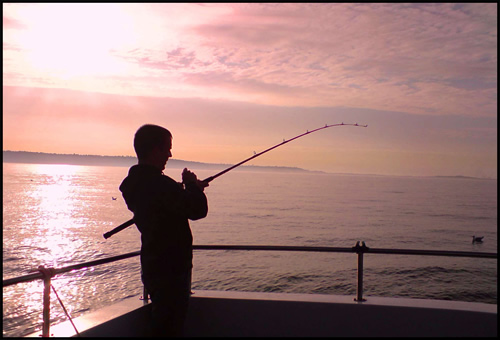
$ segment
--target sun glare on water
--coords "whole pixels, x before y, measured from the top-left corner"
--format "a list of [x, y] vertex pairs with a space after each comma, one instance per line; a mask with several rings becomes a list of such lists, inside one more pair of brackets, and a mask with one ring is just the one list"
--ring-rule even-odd
[[79, 192], [80, 188], [74, 179], [81, 167], [72, 165], [46, 164], [36, 166], [37, 177], [32, 180], [36, 183], [31, 194], [35, 215], [40, 217], [38, 221], [32, 221], [38, 225], [40, 231], [38, 235], [33, 235], [25, 240], [33, 245], [37, 245], [35, 249], [45, 249], [40, 259], [40, 263], [45, 263], [52, 266], [58, 266], [53, 260], [68, 257], [78, 246], [78, 238], [74, 236], [74, 231], [81, 223], [78, 213], [80, 209], [79, 205]]
[[[85, 240], [80, 234], [85, 228], [84, 222], [86, 218], [83, 214], [84, 203], [81, 199], [82, 193], [82, 177], [87, 170], [85, 166], [54, 164], [23, 164], [29, 177], [16, 177], [25, 195], [17, 196], [25, 199], [12, 203], [21, 206], [22, 213], [15, 220], [19, 227], [12, 231], [11, 220], [4, 228], [4, 233], [16, 233], [15, 237], [6, 237], [9, 241], [3, 246], [9, 248], [16, 256], [24, 258], [25, 263], [24, 267], [16, 268], [14, 276], [36, 272], [39, 265], [43, 265], [47, 268], [59, 268], [77, 262], [79, 258], [89, 257], [84, 245]], [[23, 302], [14, 310], [16, 315], [40, 315], [37, 324], [42, 325], [42, 305], [43, 281], [37, 280], [17, 285], [11, 286], [4, 290], [4, 299]], [[58, 275], [52, 279], [52, 283], [57, 290], [59, 296], [66, 304], [69, 314], [82, 307], [68, 302], [80, 291], [78, 286], [79, 278], [95, 269], [90, 268], [85, 271], [64, 275]], [[51, 310], [51, 320], [66, 320], [61, 308], [54, 307]], [[51, 293], [51, 305], [56, 306], [57, 302], [53, 293]]]

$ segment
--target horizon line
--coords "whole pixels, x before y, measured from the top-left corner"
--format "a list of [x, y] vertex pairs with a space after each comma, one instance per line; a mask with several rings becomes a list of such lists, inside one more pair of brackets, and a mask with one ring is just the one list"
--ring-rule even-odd
[[[273, 168], [289, 169], [302, 171], [306, 172], [330, 174], [364, 176], [381, 176], [404, 177], [413, 177], [436, 178], [446, 178], [469, 179], [492, 180], [497, 180], [497, 178], [468, 176], [462, 175], [396, 175], [386, 174], [364, 173], [352, 173], [330, 172], [314, 170], [305, 169], [297, 167], [265, 165], [242, 165], [242, 167]], [[1, 152], [26, 153], [39, 154], [63, 156], [92, 157], [130, 158], [137, 159], [137, 156], [109, 155], [75, 154], [77, 153], [70, 154], [52, 153], [46, 152], [30, 151], [18, 150], [20, 151], [10, 150], [4, 150]], [[172, 158], [169, 160], [190, 163], [195, 163], [216, 166], [230, 166], [233, 164], [221, 163], [210, 163]], [[60, 163], [49, 163], [52, 164], [62, 164]], [[15, 162], [7, 162], [10, 163], [17, 163]], [[78, 163], [73, 165], [79, 165]]]

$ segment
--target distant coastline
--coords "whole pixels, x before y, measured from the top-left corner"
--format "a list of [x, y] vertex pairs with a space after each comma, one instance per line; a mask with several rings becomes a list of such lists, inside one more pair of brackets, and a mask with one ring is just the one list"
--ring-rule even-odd
[[[130, 156], [108, 156], [90, 155], [68, 154], [62, 154], [35, 152], [19, 151], [8, 151], [3, 151], [3, 163], [10, 163], [45, 164], [60, 164], [77, 165], [100, 166], [110, 166], [129, 167], [137, 163], [137, 158]], [[233, 165], [231, 164], [220, 164], [204, 163], [191, 161], [187, 161], [175, 159], [170, 159], [167, 164], [167, 168], [182, 168], [216, 170], [223, 170]], [[322, 173], [317, 171], [311, 171], [294, 167], [266, 166], [243, 165], [237, 170], [258, 171], [275, 171], [298, 172], [313, 172]]]
[[[130, 167], [138, 162], [136, 157], [128, 156], [106, 156], [94, 155], [62, 154], [5, 150], [3, 153], [3, 163], [50, 164], [63, 164], [76, 165], [99, 166], [107, 166]], [[170, 159], [166, 166], [168, 168], [181, 169], [185, 167], [193, 169], [221, 171], [230, 167], [234, 164], [224, 164], [206, 163], [174, 159]], [[280, 172], [311, 173], [326, 174], [326, 172], [309, 170], [295, 167], [243, 165], [234, 170], [243, 171], [267, 171]], [[451, 179], [494, 180], [497, 178], [485, 178], [459, 175], [443, 176], [437, 176], [402, 176], [405, 177], [419, 177]], [[334, 173], [338, 175], [363, 176], [392, 176], [390, 175], [364, 174], [346, 173]]]
[[482, 178], [467, 176], [458, 175], [454, 176], [434, 176], [432, 177], [441, 178], [446, 178], [463, 179], [491, 179], [489, 178]]

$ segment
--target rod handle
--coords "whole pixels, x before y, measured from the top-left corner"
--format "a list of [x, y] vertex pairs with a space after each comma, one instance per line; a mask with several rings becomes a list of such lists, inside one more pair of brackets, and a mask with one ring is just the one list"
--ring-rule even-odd
[[107, 239], [113, 235], [117, 233], [135, 223], [133, 219], [129, 219], [131, 220], [125, 222], [112, 230], [103, 234], [104, 238]]

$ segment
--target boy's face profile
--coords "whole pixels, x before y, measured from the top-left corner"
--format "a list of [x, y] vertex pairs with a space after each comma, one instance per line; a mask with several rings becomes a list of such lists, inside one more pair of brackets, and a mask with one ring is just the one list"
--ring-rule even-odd
[[165, 141], [163, 147], [157, 147], [154, 152], [155, 164], [163, 171], [169, 158], [172, 157], [171, 148], [172, 150], [172, 143], [170, 138], [165, 138]]

